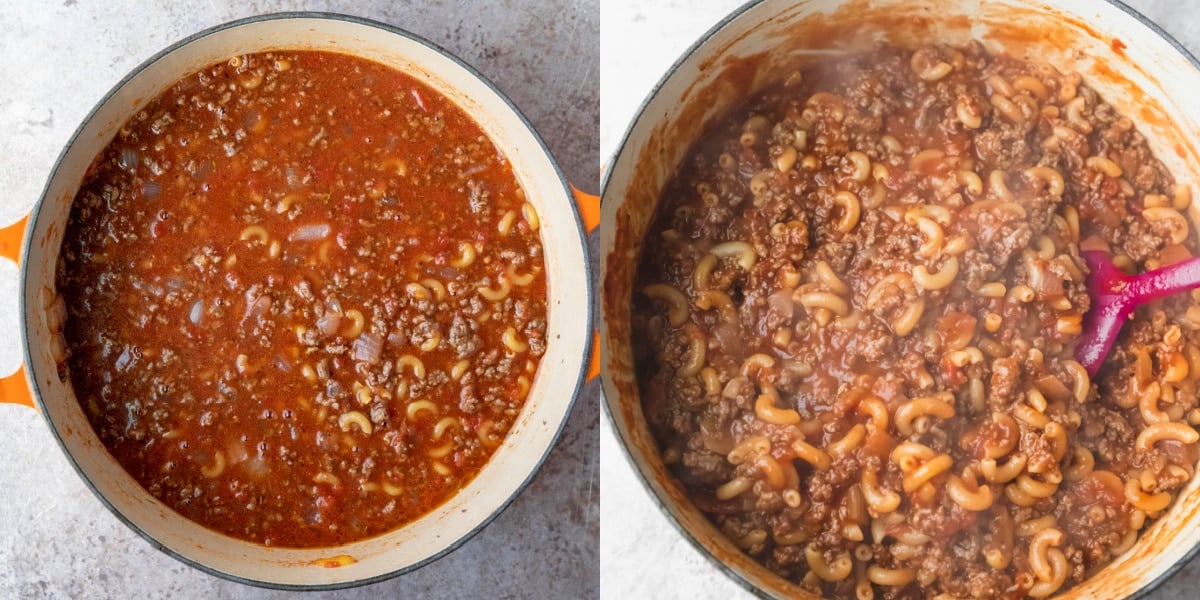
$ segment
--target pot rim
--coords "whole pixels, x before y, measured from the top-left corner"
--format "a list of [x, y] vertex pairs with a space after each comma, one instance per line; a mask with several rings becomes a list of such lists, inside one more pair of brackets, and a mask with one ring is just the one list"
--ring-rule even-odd
[[[627, 464], [636, 475], [643, 489], [675, 530], [710, 563], [740, 587], [759, 598], [773, 598], [768, 592], [756, 586], [732, 566], [720, 560], [689, 530], [679, 522], [664, 499], [656, 493], [647, 476], [639, 467], [626, 435], [617, 425], [612, 406], [620, 399], [605, 392], [602, 410], [606, 422], [620, 443], [618, 445]], [[629, 141], [635, 129], [639, 127], [651, 102], [658, 96], [665, 85], [688, 60], [722, 30], [768, 0], [749, 0], [726, 15], [691, 43], [663, 74], [639, 104], [606, 164], [615, 165], [618, 158], [628, 150]], [[1200, 60], [1161, 26], [1121, 0], [1102, 0], [1108, 4], [1122, 11], [1166, 42], [1195, 68], [1200, 71]], [[1200, 544], [1191, 548], [1157, 577], [1143, 585], [1129, 600], [1138, 600], [1146, 597], [1178, 572], [1189, 562], [1200, 554]], [[602, 175], [600, 194], [602, 199], [607, 197], [613, 169], [609, 168]], [[601, 271], [606, 271], [607, 261], [602, 249]], [[607, 366], [602, 362], [602, 379]]]
[[[238, 27], [282, 20], [307, 19], [347, 22], [381, 30], [424, 46], [461, 68], [490, 89], [516, 117], [533, 138], [555, 173], [574, 221], [584, 261], [582, 265], [586, 282], [584, 314], [588, 316], [589, 329], [595, 303], [595, 292], [585, 230], [578, 205], [574, 201], [570, 185], [561, 167], [542, 137], [527, 117], [495, 83], [458, 56], [424, 37], [396, 26], [363, 17], [334, 12], [310, 11], [285, 11], [241, 18], [212, 26], [187, 36], [160, 50], [136, 66], [97, 101], [72, 134], [55, 160], [38, 199], [32, 208], [22, 243], [19, 264], [19, 291], [25, 287], [34, 231], [45, 206], [52, 180], [56, 177], [65, 157], [100, 109], [108, 103], [118, 91], [152, 65], [173, 52], [209, 36]], [[116, 508], [97, 488], [66, 445], [55, 424], [50, 418], [35, 375], [29, 339], [30, 322], [26, 317], [25, 293], [21, 292], [18, 299], [18, 312], [23, 364], [27, 365], [27, 379], [36, 407], [45, 420], [55, 441], [76, 472], [96, 498], [119, 520], [152, 546], [170, 557], [206, 573], [234, 582], [262, 588], [292, 591], [328, 591], [352, 588], [380, 582], [411, 572], [434, 562], [453, 552], [485, 528], [511, 505], [536, 476], [559, 441], [586, 381], [587, 360], [582, 360], [562, 419], [551, 437], [550, 442], [525, 477], [496, 509], [468, 531], [434, 554], [395, 570], [364, 578], [324, 584], [291, 584], [260, 580], [225, 572], [181, 554], [152, 536]], [[593, 335], [584, 335], [583, 356], [589, 356], [593, 350]], [[172, 511], [176, 518], [187, 518]]]

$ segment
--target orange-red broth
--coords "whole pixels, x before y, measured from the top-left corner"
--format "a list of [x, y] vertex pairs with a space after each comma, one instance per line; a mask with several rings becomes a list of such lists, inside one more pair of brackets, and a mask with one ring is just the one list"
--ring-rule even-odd
[[98, 436], [127, 471], [155, 497], [202, 525], [239, 538], [274, 546], [309, 547], [341, 544], [386, 532], [426, 514], [471, 481], [515, 422], [545, 346], [546, 289], [536, 213], [527, 203], [507, 159], [468, 114], [438, 93], [401, 72], [355, 57], [321, 52], [285, 52], [238, 56], [180, 80], [131, 119], [92, 165], [73, 205], [56, 280], [65, 308], [66, 371]]

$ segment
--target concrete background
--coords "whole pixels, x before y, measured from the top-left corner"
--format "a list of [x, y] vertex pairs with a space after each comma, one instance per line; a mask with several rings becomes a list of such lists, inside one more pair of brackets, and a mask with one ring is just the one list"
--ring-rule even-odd
[[[682, 537], [657, 507], [628, 464], [606, 419], [601, 422], [601, 518], [603, 525], [600, 550], [601, 568], [601, 591], [603, 598], [685, 598], [694, 600], [747, 598], [751, 595], [719, 571]], [[668, 0], [654, 3], [641, 0], [605, 0], [601, 9], [601, 156], [607, 162], [643, 99], [674, 61], [702, 34], [743, 3], [738, 0]], [[1194, 53], [1200, 55], [1200, 14], [1196, 3], [1171, 0], [1131, 0], [1127, 3], [1161, 25]], [[1146, 598], [1157, 600], [1178, 600], [1200, 598], [1200, 560], [1194, 560], [1172, 579]]]
[[[165, 0], [0, 1], [0, 224], [12, 223], [31, 209], [60, 150], [89, 109], [127, 72], [165, 46], [212, 25], [250, 15], [289, 10], [326, 10], [376, 19], [422, 35], [463, 58], [497, 84], [533, 122], [576, 185], [593, 192], [598, 189], [599, 0], [509, 0], [501, 2], [307, 2], [283, 0], [179, 2]], [[248, 587], [201, 573], [157, 551], [113, 517], [85, 487], [53, 441], [42, 418], [32, 410], [0, 405], [0, 432], [5, 460], [0, 461], [0, 598], [284, 598], [285, 593]], [[506, 512], [458, 551], [414, 573], [365, 588], [312, 596], [347, 598], [595, 597], [598, 592], [598, 386], [591, 384], [577, 403], [565, 433], [535, 480]], [[18, 366], [16, 267], [0, 259], [0, 375], [12, 372]]]

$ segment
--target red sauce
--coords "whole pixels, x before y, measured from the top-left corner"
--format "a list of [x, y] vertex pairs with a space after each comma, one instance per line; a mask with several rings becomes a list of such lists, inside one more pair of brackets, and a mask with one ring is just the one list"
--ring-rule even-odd
[[60, 258], [57, 282], [67, 309], [65, 364], [79, 401], [101, 440], [127, 471], [153, 495], [189, 519], [232, 536], [273, 546], [333, 546], [390, 531], [431, 511], [473, 479], [518, 417], [546, 342], [545, 276], [536, 221], [506, 158], [465, 111], [411, 77], [375, 63], [335, 53], [298, 52], [240, 56], [190, 75], [148, 103], [97, 157], [75, 199]]

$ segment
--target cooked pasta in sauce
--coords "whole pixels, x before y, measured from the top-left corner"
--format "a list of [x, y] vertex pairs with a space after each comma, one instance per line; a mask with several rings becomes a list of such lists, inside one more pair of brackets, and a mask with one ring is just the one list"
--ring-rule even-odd
[[1043, 598], [1079, 583], [1128, 549], [1192, 476], [1197, 459], [1197, 378], [1200, 374], [1200, 295], [1184, 295], [1139, 308], [1094, 381], [1072, 356], [1089, 303], [1080, 249], [1105, 249], [1126, 272], [1138, 272], [1191, 258], [1196, 238], [1184, 216], [1192, 197], [1153, 156], [1134, 122], [1118, 113], [1074, 74], [985, 52], [979, 44], [904, 50], [888, 46], [814, 65], [755, 97], [698, 141], [668, 185], [645, 243], [633, 303], [634, 350], [644, 413], [666, 463], [697, 505], [730, 540], [774, 572], [828, 598]]
[[124, 468], [154, 496], [193, 521], [235, 537], [274, 546], [306, 547], [339, 545], [392, 530], [440, 505], [473, 478], [517, 420], [546, 344], [546, 284], [536, 216], [505, 157], [464, 110], [417, 80], [380, 64], [329, 52], [278, 52], [235, 57], [185, 78], [153, 100], [122, 128], [90, 168], [73, 205], [56, 275], [59, 294], [50, 311], [66, 335], [55, 353], [96, 433]]

